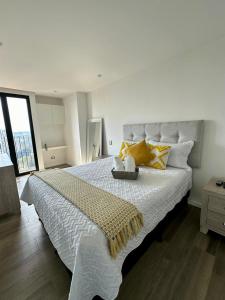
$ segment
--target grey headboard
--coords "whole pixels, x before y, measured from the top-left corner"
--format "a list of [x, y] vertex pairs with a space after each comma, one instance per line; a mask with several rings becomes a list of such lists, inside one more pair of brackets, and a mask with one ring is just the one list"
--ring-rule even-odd
[[203, 139], [203, 129], [204, 121], [200, 120], [194, 121], [188, 121], [168, 122], [156, 123], [134, 124], [127, 124], [123, 125], [123, 136], [124, 140], [131, 141], [139, 141], [144, 139], [147, 141], [152, 140], [160, 142], [179, 143], [191, 140], [195, 141], [194, 142], [194, 146], [190, 155], [188, 163], [191, 167], [195, 168], [199, 168], [201, 165], [202, 139]]

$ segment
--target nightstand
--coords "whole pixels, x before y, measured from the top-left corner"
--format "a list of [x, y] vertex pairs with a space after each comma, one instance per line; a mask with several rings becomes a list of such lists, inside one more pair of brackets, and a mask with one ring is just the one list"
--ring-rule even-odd
[[217, 180], [221, 180], [225, 181], [225, 179], [217, 178], [212, 178], [208, 183], [203, 189], [203, 196], [201, 212], [200, 231], [205, 234], [207, 234], [208, 230], [211, 230], [216, 232], [224, 236], [225, 236], [225, 190], [223, 187], [219, 187], [215, 184]]

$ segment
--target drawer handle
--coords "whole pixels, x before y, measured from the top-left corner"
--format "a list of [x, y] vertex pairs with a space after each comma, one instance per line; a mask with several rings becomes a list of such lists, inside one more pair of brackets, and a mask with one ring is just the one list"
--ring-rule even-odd
[[225, 222], [223, 222], [222, 225], [225, 226]]

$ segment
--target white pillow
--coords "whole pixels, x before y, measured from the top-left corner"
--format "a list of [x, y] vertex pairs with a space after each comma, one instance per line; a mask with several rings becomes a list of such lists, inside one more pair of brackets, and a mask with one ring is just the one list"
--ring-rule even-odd
[[174, 167], [181, 168], [188, 168], [188, 163], [187, 165], [188, 158], [194, 144], [194, 142], [193, 141], [189, 141], [181, 143], [174, 144], [170, 143], [164, 143], [152, 141], [151, 140], [147, 142], [154, 145], [167, 145], [171, 146], [171, 148], [168, 160], [167, 165]]

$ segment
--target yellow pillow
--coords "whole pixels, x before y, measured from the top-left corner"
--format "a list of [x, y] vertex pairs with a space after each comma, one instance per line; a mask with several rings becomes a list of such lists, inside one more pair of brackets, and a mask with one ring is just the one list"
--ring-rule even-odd
[[126, 155], [126, 151], [128, 148], [129, 147], [135, 144], [134, 142], [129, 142], [123, 141], [121, 145], [120, 151], [119, 153], [119, 157], [123, 160], [124, 160]]
[[159, 145], [154, 145], [148, 144], [152, 158], [146, 165], [147, 166], [158, 169], [165, 170], [166, 168], [167, 163], [171, 147], [166, 145], [165, 146]]
[[155, 158], [153, 157], [149, 148], [145, 141], [145, 140], [142, 141], [136, 144], [130, 146], [126, 148], [126, 154], [131, 156], [134, 158], [136, 165], [145, 165], [149, 163], [151, 159]]

